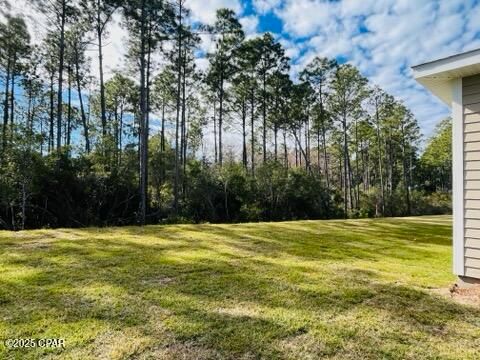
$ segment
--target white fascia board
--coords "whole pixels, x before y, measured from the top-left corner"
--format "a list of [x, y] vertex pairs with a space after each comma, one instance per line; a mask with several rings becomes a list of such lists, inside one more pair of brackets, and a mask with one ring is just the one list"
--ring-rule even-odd
[[459, 73], [463, 73], [471, 75], [469, 69], [470, 67], [480, 65], [480, 49], [437, 60], [412, 67], [414, 76], [416, 79], [428, 77], [431, 77], [439, 79], [452, 79], [469, 75], [459, 75]]
[[454, 91], [452, 79], [453, 80], [473, 75], [480, 73], [480, 49], [475, 50], [434, 61], [412, 67], [414, 78], [425, 87], [449, 106], [451, 106], [453, 100], [452, 95]]

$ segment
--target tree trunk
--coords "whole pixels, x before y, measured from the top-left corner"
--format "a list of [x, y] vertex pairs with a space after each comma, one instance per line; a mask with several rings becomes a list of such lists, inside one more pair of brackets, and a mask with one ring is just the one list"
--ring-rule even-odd
[[181, 179], [182, 185], [182, 194], [185, 199], [186, 193], [186, 184], [185, 182], [186, 178], [185, 173], [186, 175], [186, 164], [187, 160], [186, 158], [187, 136], [187, 125], [186, 123], [187, 119], [186, 110], [187, 112], [186, 97], [186, 78], [187, 74], [186, 63], [187, 56], [186, 49], [184, 49], [183, 75], [182, 88], [182, 104], [181, 127], [181, 143], [182, 175]]
[[161, 129], [161, 147], [160, 145], [161, 151], [161, 181], [163, 182], [165, 179], [165, 168], [166, 164], [165, 159], [165, 101], [163, 101], [162, 104], [162, 108]]
[[122, 163], [123, 151], [123, 124], [124, 108], [124, 104], [122, 100], [122, 102], [120, 111], [119, 128], [119, 134], [118, 149], [119, 153], [118, 160], [118, 166], [120, 167]]
[[14, 57], [13, 66], [11, 77], [11, 91], [10, 98], [11, 96], [10, 103], [10, 125], [9, 129], [10, 143], [12, 143], [14, 130], [15, 107], [15, 71], [16, 61]]
[[327, 189], [330, 189], [329, 167], [326, 139], [326, 130], [324, 124], [322, 120], [322, 143], [324, 158], [324, 170], [326, 179], [326, 183]]
[[184, 50], [182, 69], [183, 74], [182, 85], [182, 95], [181, 118], [181, 144], [180, 148], [181, 152], [182, 176], [181, 183], [182, 181], [182, 194], [185, 195], [185, 183], [186, 161], [187, 161], [186, 156], [186, 75], [187, 77], [186, 58], [187, 60], [186, 46]]
[[254, 123], [255, 117], [254, 112], [255, 114], [255, 107], [254, 109], [255, 102], [254, 91], [252, 88], [250, 101], [251, 103], [251, 110], [250, 108], [251, 114], [251, 161], [252, 175], [254, 178], [255, 174], [255, 143], [254, 130], [255, 132]]
[[178, 45], [177, 84], [176, 124], [175, 131], [175, 166], [174, 189], [174, 207], [175, 215], [178, 215], [178, 196], [179, 174], [179, 135], [181, 96], [182, 74], [182, 32], [183, 4], [183, 0], [178, 0], [179, 8], [179, 24], [177, 29], [178, 35]]
[[[301, 128], [298, 130], [299, 154], [298, 158], [299, 162], [299, 167], [302, 167], [302, 154], [303, 156], [301, 149], [300, 149], [302, 145], [301, 146], [302, 133]], [[295, 138], [297, 137], [296, 130], [294, 130], [294, 134]]]
[[401, 125], [402, 137], [402, 154], [403, 172], [403, 176], [404, 188], [406, 196], [407, 213], [406, 214], [407, 216], [411, 215], [410, 189], [410, 185], [408, 175], [408, 171], [407, 156], [406, 152], [405, 131], [404, 125], [403, 121]]
[[119, 107], [118, 99], [116, 96], [114, 103], [114, 120], [113, 127], [114, 131], [113, 135], [114, 143], [114, 158], [113, 163], [115, 167], [116, 168], [119, 162], [119, 109], [118, 111]]
[[378, 104], [378, 100], [376, 99], [375, 98], [376, 116], [376, 130], [377, 138], [378, 154], [379, 158], [378, 162], [379, 166], [379, 174], [380, 184], [381, 206], [382, 216], [385, 216], [385, 192], [383, 175], [382, 162], [383, 164], [382, 153], [381, 145], [380, 124]]
[[353, 172], [351, 163], [349, 153], [347, 154], [348, 172], [348, 185], [349, 189], [350, 205], [350, 210], [353, 211], [355, 207], [356, 207], [354, 194], [355, 190], [353, 184]]
[[23, 179], [22, 184], [22, 207], [21, 205], [22, 213], [22, 219], [21, 230], [25, 230], [26, 216], [26, 209], [27, 195], [26, 188], [25, 179]]
[[359, 209], [360, 197], [360, 183], [359, 162], [359, 155], [358, 134], [358, 127], [357, 120], [355, 120], [355, 152], [356, 150], [355, 159], [355, 166], [356, 172], [355, 176], [356, 194], [356, 206], [357, 210]]
[[295, 167], [298, 167], [299, 164], [298, 159], [298, 149], [296, 141], [295, 144]]
[[320, 127], [318, 126], [316, 130], [317, 149], [317, 161], [318, 171], [321, 176], [321, 157], [320, 153], [321, 145], [321, 140]]
[[143, 162], [144, 164], [143, 174], [144, 178], [143, 180], [144, 186], [144, 194], [143, 194], [145, 205], [145, 217], [147, 212], [148, 202], [148, 188], [149, 168], [148, 164], [149, 154], [149, 139], [150, 107], [150, 99], [151, 65], [152, 43], [152, 24], [151, 19], [148, 19], [148, 23], [147, 44], [146, 43], [147, 49], [146, 74], [145, 85], [145, 123], [143, 140], [144, 154], [143, 152], [144, 158]]
[[214, 150], [215, 164], [219, 163], [218, 162], [218, 156], [217, 137], [217, 126], [216, 107], [216, 103], [215, 100], [213, 105], [214, 107], [213, 121], [214, 129]]
[[50, 79], [50, 111], [49, 118], [50, 116], [49, 142], [48, 151], [51, 152], [54, 150], [54, 116], [55, 118], [54, 109], [54, 75], [53, 71], [52, 71]]
[[326, 182], [326, 186], [329, 191], [330, 187], [330, 181], [329, 176], [328, 159], [326, 139], [326, 131], [325, 121], [326, 121], [324, 112], [323, 99], [323, 91], [321, 86], [320, 89], [320, 120], [321, 126], [318, 128], [322, 130], [321, 131], [322, 142], [324, 161], [324, 173]]
[[147, 189], [146, 178], [146, 164], [145, 141], [147, 116], [146, 91], [146, 43], [146, 0], [142, 0], [141, 5], [140, 52], [140, 96], [139, 141], [140, 179], [139, 194], [140, 200], [138, 218], [139, 224], [144, 225], [146, 220], [146, 193]]
[[263, 125], [263, 162], [266, 162], [267, 158], [266, 147], [267, 125], [266, 118], [266, 73], [264, 73], [263, 76], [263, 88], [262, 93], [263, 91], [262, 98], [263, 103], [262, 105]]
[[[301, 138], [298, 137], [296, 132], [294, 129], [293, 133], [301, 155], [303, 155], [303, 156], [305, 160], [305, 165], [306, 169], [310, 174], [311, 172], [311, 168], [306, 151], [306, 150], [303, 149], [302, 145]], [[301, 134], [301, 131], [299, 131], [299, 134]], [[301, 161], [301, 157], [300, 155], [300, 159]]]
[[72, 71], [70, 66], [69, 65], [68, 72], [68, 103], [67, 124], [67, 132], [66, 136], [67, 136], [66, 140], [67, 146], [70, 146], [71, 138], [71, 126], [72, 120], [71, 122], [72, 112], [72, 103], [71, 98], [72, 100], [71, 91], [71, 85]]
[[183, 175], [182, 179], [183, 193], [184, 197], [186, 197], [186, 173], [187, 159], [188, 139], [188, 123], [189, 115], [185, 116], [184, 125], [184, 134], [183, 155], [183, 160], [184, 158], [183, 167]]
[[223, 121], [223, 108], [224, 88], [223, 69], [221, 69], [220, 73], [220, 84], [219, 105], [219, 117], [218, 130], [219, 152], [219, 162], [220, 166], [222, 166], [223, 160], [223, 147], [222, 143]]
[[394, 216], [394, 210], [392, 198], [393, 198], [393, 178], [394, 160], [394, 156], [392, 142], [392, 135], [389, 129], [388, 140], [388, 166], [389, 164], [388, 173], [388, 180], [389, 202], [389, 206], [390, 216]]
[[247, 152], [246, 135], [247, 137], [246, 130], [246, 115], [247, 117], [246, 110], [247, 112], [246, 105], [246, 101], [244, 98], [242, 101], [242, 153], [242, 159], [245, 170], [247, 170], [248, 165], [247, 160]]
[[[80, 79], [79, 65], [77, 60], [75, 63], [77, 90], [79, 99], [80, 107], [81, 119], [83, 127], [84, 132], [85, 144], [85, 149], [88, 155], [89, 152], [90, 154], [90, 148], [89, 131], [84, 106], [82, 93]], [[76, 49], [76, 59], [78, 59], [78, 53]]]
[[100, 91], [100, 107], [101, 113], [102, 135], [104, 139], [106, 135], [107, 120], [106, 119], [106, 110], [105, 87], [104, 83], [103, 60], [103, 43], [102, 39], [103, 27], [101, 19], [101, 0], [97, 0], [97, 22], [96, 26], [98, 43], [98, 51], [99, 69]]
[[349, 182], [349, 178], [348, 155], [348, 148], [347, 129], [346, 120], [345, 115], [342, 121], [344, 143], [343, 146], [344, 167], [343, 165], [344, 171], [344, 215], [346, 219], [348, 216], [348, 204]]
[[274, 128], [274, 158], [276, 163], [278, 160], [278, 143], [277, 145], [278, 137], [278, 127], [277, 123], [275, 123]]
[[65, 33], [66, 11], [66, 0], [62, 0], [62, 6], [60, 34], [59, 51], [59, 65], [58, 72], [59, 76], [58, 81], [57, 106], [57, 149], [60, 149], [61, 145], [62, 119], [63, 103], [62, 95], [63, 97], [63, 72], [64, 64], [65, 42]]
[[7, 144], [8, 121], [9, 117], [9, 89], [10, 85], [11, 67], [10, 60], [8, 60], [6, 77], [5, 84], [4, 106], [3, 113], [3, 119], [2, 142], [2, 151], [4, 152], [6, 148]]
[[28, 84], [28, 91], [27, 95], [28, 101], [27, 107], [26, 122], [26, 129], [28, 133], [28, 137], [31, 137], [33, 134], [33, 118], [32, 114], [33, 98], [33, 89], [32, 91], [33, 81], [29, 79]]
[[308, 117], [305, 126], [305, 140], [304, 138], [305, 144], [305, 162], [306, 170], [308, 171], [307, 165], [308, 167], [310, 163], [310, 155], [309, 136], [309, 122]]

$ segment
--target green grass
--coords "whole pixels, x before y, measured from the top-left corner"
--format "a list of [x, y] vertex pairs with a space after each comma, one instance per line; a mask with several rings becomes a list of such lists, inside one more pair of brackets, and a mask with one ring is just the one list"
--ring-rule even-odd
[[432, 288], [445, 287], [455, 281], [451, 271], [451, 217], [419, 217], [400, 219], [292, 222], [230, 225], [181, 225], [72, 230], [66, 229], [0, 233], [0, 338], [66, 338], [66, 349], [9, 350], [0, 344], [0, 358], [99, 359], [258, 359], [262, 358], [317, 359], [321, 357], [340, 359], [478, 359], [480, 355], [480, 309], [461, 305], [435, 294]]

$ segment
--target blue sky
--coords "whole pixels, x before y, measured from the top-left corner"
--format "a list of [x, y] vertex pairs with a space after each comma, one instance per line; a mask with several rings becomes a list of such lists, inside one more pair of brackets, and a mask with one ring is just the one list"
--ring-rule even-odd
[[[249, 37], [269, 31], [281, 42], [292, 61], [292, 76], [296, 76], [301, 69], [316, 56], [334, 57], [343, 62], [349, 62], [356, 66], [372, 83], [380, 86], [406, 104], [418, 118], [423, 134], [427, 137], [431, 135], [436, 124], [450, 113], [448, 107], [428, 93], [412, 79], [411, 66], [427, 61], [480, 47], [480, 0], [474, 0], [256, 0], [186, 0], [186, 4], [192, 11], [192, 22], [213, 23], [217, 8], [226, 7], [235, 10]], [[105, 42], [105, 64], [107, 77], [122, 66], [127, 33], [121, 28], [118, 19], [109, 28], [109, 38]], [[11, 0], [13, 10], [31, 17], [33, 38], [39, 42], [46, 29], [42, 16], [33, 12], [32, 0]], [[212, 49], [212, 41], [204, 36], [202, 46], [204, 52]], [[92, 51], [92, 73], [96, 75], [97, 63], [94, 51]], [[198, 67], [206, 67], [206, 59], [198, 59]]]
[[432, 134], [435, 124], [443, 118], [449, 115], [449, 108], [428, 93], [412, 79], [411, 66], [427, 61], [480, 47], [480, 5], [478, 0], [345, 0], [334, 1], [314, 0], [224, 0], [200, 1], [190, 0], [194, 18], [200, 21], [208, 22], [213, 20], [211, 10], [223, 6], [235, 9], [250, 36], [268, 31], [273, 33], [287, 49], [287, 53], [292, 59], [292, 75], [294, 76], [315, 56], [323, 56], [334, 57], [343, 62], [349, 62], [357, 66], [366, 77], [405, 103], [414, 113], [418, 119], [423, 132], [427, 137]]

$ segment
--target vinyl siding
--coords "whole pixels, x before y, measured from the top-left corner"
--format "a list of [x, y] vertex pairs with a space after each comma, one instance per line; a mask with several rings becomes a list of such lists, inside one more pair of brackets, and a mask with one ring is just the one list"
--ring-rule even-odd
[[480, 75], [463, 78], [463, 85], [462, 92], [464, 117], [463, 115], [464, 163], [464, 257], [465, 275], [471, 277], [480, 278]]

